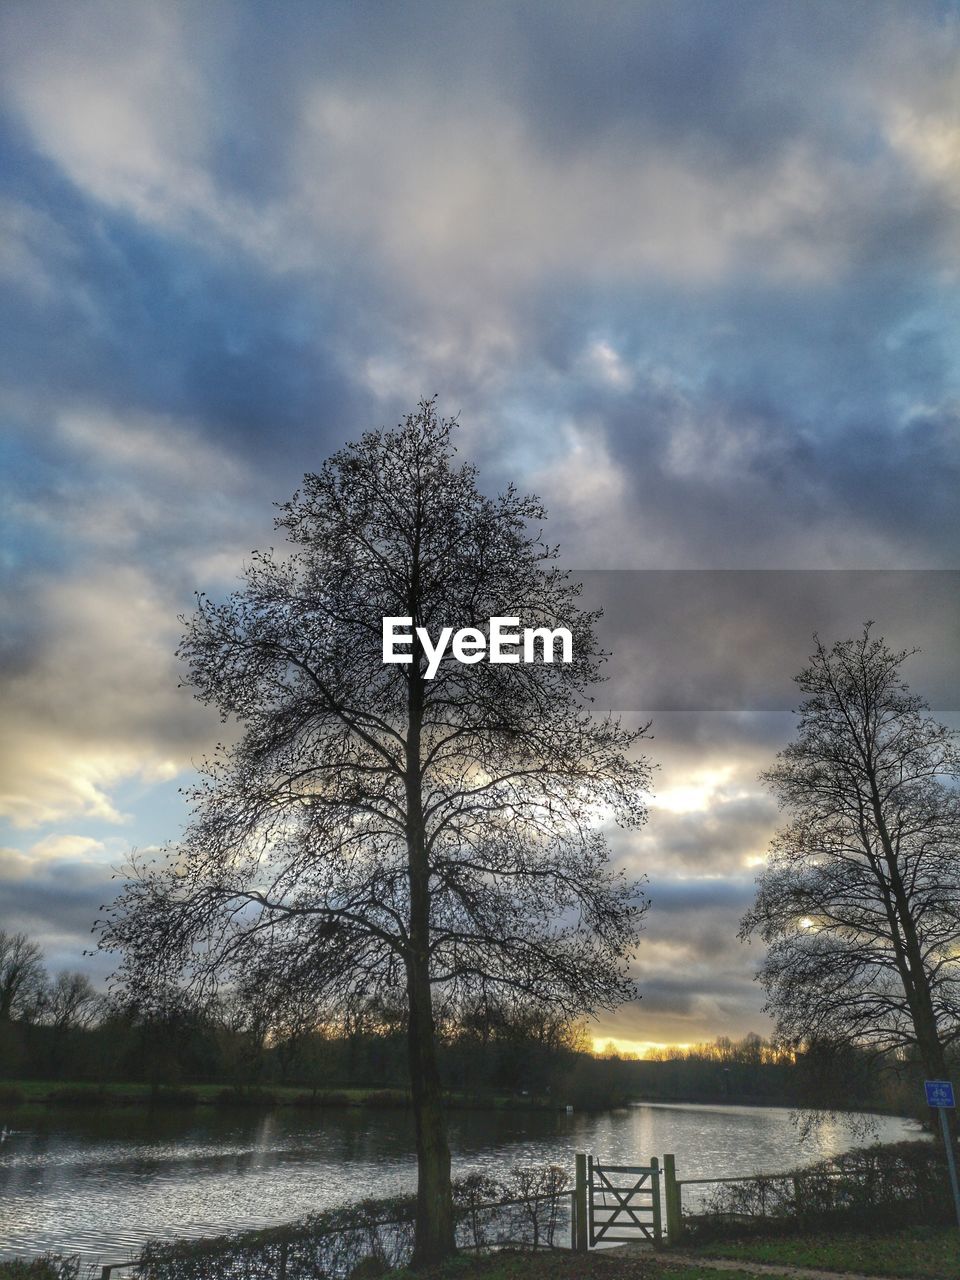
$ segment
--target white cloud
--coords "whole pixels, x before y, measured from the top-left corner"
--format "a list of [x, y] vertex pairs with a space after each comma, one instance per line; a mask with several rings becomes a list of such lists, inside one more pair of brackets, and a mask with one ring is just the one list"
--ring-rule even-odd
[[838, 270], [845, 247], [827, 235], [811, 236], [812, 227], [829, 228], [832, 208], [848, 196], [855, 173], [830, 166], [806, 145], [790, 145], [769, 163], [733, 173], [718, 169], [696, 150], [678, 151], [616, 124], [572, 153], [553, 154], [540, 145], [516, 110], [501, 102], [450, 102], [412, 85], [403, 85], [403, 110], [397, 110], [397, 87], [343, 89], [319, 83], [307, 94], [301, 137], [295, 142], [297, 199], [304, 222], [376, 248], [414, 290], [436, 294], [457, 280], [457, 294], [473, 306], [478, 298], [514, 294], [547, 274], [608, 280], [650, 274], [681, 281], [713, 281], [762, 257], [764, 270], [802, 280], [825, 279]]
[[243, 466], [236, 457], [205, 439], [199, 424], [187, 423], [167, 415], [155, 415], [129, 409], [122, 416], [99, 407], [68, 407], [59, 412], [56, 427], [63, 444], [94, 461], [98, 467], [126, 473], [143, 482], [171, 481], [199, 489], [215, 483], [218, 490], [236, 486], [243, 476]]
[[178, 675], [173, 655], [179, 630], [176, 601], [165, 597], [145, 572], [115, 565], [65, 582], [40, 578], [29, 583], [29, 605], [42, 640], [25, 667], [8, 679], [5, 692], [5, 733], [0, 749], [0, 812], [19, 827], [34, 827], [80, 817], [116, 825], [128, 819], [113, 797], [117, 784], [130, 777], [149, 782], [166, 780], [189, 765], [189, 755], [212, 726], [193, 704], [188, 692], [177, 688]]
[[558, 515], [551, 523], [550, 540], [558, 539], [563, 547], [576, 546], [580, 565], [629, 563], [633, 553], [630, 535], [630, 495], [627, 474], [609, 455], [602, 432], [589, 423], [566, 421], [556, 430], [542, 452], [553, 458], [548, 465], [540, 467], [531, 477], [531, 487], [543, 496], [549, 509]]
[[633, 386], [634, 376], [632, 371], [609, 341], [601, 338], [593, 340], [586, 349], [580, 363], [584, 371], [602, 384], [606, 384], [617, 390], [628, 390]]
[[32, 857], [42, 859], [78, 858], [83, 859], [92, 854], [103, 852], [106, 847], [104, 841], [85, 836], [64, 833], [48, 835], [31, 846], [29, 852]]

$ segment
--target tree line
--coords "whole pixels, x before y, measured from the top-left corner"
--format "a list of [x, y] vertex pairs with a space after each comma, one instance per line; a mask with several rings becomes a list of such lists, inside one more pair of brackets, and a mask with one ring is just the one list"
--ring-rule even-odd
[[[0, 934], [0, 993], [14, 992], [0, 1026], [0, 1074], [3, 1078], [65, 1082], [138, 1083], [168, 1093], [197, 1084], [218, 1084], [242, 1094], [286, 1086], [301, 1091], [305, 1101], [354, 1087], [407, 1093], [408, 1086], [405, 1011], [402, 1003], [372, 999], [321, 1023], [294, 1018], [291, 1013], [221, 995], [202, 1008], [184, 1002], [160, 1012], [96, 993], [87, 976], [73, 971], [48, 975], [39, 946], [23, 934]], [[686, 1047], [668, 1047], [641, 1059], [608, 1049], [594, 1053], [585, 1023], [518, 1004], [485, 1004], [445, 1016], [438, 1010], [438, 1060], [441, 1085], [449, 1100], [482, 1104], [498, 1099], [523, 1105], [601, 1109], [636, 1101], [743, 1103], [839, 1109], [852, 1107], [902, 1110], [910, 1092], [898, 1076], [881, 1069], [870, 1055], [819, 1041], [797, 1052], [754, 1034]]]
[[69, 1065], [75, 1040], [91, 1030], [101, 1019], [105, 1005], [87, 975], [79, 971], [65, 969], [55, 974], [48, 973], [39, 944], [24, 933], [0, 930], [0, 1073], [8, 1076], [23, 1073], [54, 1077]]

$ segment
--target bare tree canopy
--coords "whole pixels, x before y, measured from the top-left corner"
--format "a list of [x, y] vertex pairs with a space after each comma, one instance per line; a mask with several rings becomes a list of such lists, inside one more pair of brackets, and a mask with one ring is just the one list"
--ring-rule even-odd
[[[373, 993], [402, 995], [407, 1013], [410, 1076], [418, 1143], [417, 1262], [429, 1261], [453, 1250], [449, 1157], [435, 1053], [435, 1006], [474, 1008], [477, 997], [519, 997], [572, 1015], [615, 1005], [633, 994], [627, 966], [646, 903], [638, 888], [611, 871], [601, 826], [610, 820], [634, 827], [644, 821], [649, 766], [636, 749], [645, 731], [593, 716], [589, 698], [603, 659], [593, 630], [597, 615], [579, 607], [579, 587], [559, 570], [536, 528], [546, 515], [539, 501], [510, 489], [494, 500], [478, 492], [474, 467], [454, 465], [453, 427], [428, 400], [394, 432], [373, 432], [333, 456], [282, 509], [277, 523], [294, 546], [288, 554], [255, 553], [241, 589], [222, 605], [202, 597], [181, 646], [197, 696], [243, 726], [235, 745], [219, 750], [192, 796], [194, 816], [181, 844], [151, 865], [140, 866], [104, 924], [102, 945], [123, 952], [120, 977], [130, 990], [161, 992], [182, 981], [198, 994], [228, 983], [277, 1005], [306, 993], [316, 1010], [345, 1010]], [[574, 642], [571, 663], [464, 664], [447, 653], [429, 680], [423, 646], [414, 632], [409, 666], [383, 663], [382, 618], [403, 616], [435, 635], [442, 627], [486, 629], [491, 616], [517, 616], [524, 626], [569, 628]]]
[[42, 1012], [44, 1021], [59, 1032], [91, 1026], [101, 1012], [101, 1000], [88, 977], [83, 972], [62, 970], [47, 986], [43, 999]]
[[15, 1018], [35, 1017], [40, 1005], [46, 984], [46, 975], [41, 948], [24, 933], [10, 933], [0, 930], [0, 1022], [7, 1022]]
[[866, 625], [861, 636], [826, 648], [819, 640], [809, 665], [795, 680], [804, 695], [796, 737], [764, 776], [791, 817], [775, 838], [769, 863], [759, 877], [756, 902], [742, 923], [742, 936], [756, 933], [770, 946], [760, 975], [782, 1036], [809, 1043], [822, 1038], [914, 1055], [931, 1078], [945, 1075], [945, 1050], [960, 1037], [960, 802], [956, 734], [930, 716], [926, 702], [910, 692], [900, 672], [911, 653], [891, 651]]

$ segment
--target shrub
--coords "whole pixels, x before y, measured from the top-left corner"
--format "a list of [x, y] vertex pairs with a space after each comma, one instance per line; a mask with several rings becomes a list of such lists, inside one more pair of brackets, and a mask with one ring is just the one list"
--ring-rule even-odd
[[[147, 1280], [249, 1280], [253, 1277], [296, 1277], [300, 1280], [330, 1280], [334, 1277], [372, 1277], [403, 1266], [412, 1254], [416, 1197], [402, 1196], [326, 1211], [283, 1226], [215, 1238], [147, 1243], [138, 1260], [139, 1274]], [[461, 1248], [474, 1249], [509, 1243], [552, 1247], [559, 1216], [559, 1203], [566, 1193], [561, 1169], [515, 1168], [506, 1184], [484, 1174], [474, 1174], [453, 1183], [458, 1242]], [[518, 1193], [536, 1197], [532, 1203], [517, 1203]], [[509, 1196], [511, 1204], [495, 1202]]]
[[399, 1090], [384, 1089], [372, 1091], [364, 1095], [361, 1101], [362, 1106], [374, 1108], [397, 1108], [411, 1106], [410, 1094]]
[[335, 1091], [326, 1091], [317, 1093], [304, 1093], [297, 1095], [290, 1104], [297, 1107], [345, 1108], [351, 1106], [351, 1099], [347, 1093]]
[[0, 1084], [0, 1106], [9, 1107], [17, 1107], [23, 1105], [26, 1101], [26, 1096], [21, 1088], [15, 1085], [6, 1085]]
[[893, 1227], [913, 1223], [937, 1224], [950, 1221], [950, 1206], [945, 1192], [947, 1173], [942, 1151], [935, 1143], [915, 1141], [856, 1149], [786, 1175], [746, 1179], [717, 1187], [703, 1213], [685, 1217], [685, 1230], [698, 1237], [707, 1238], [772, 1228], [807, 1230], [882, 1225]]
[[230, 1086], [221, 1090], [216, 1095], [215, 1101], [218, 1106], [234, 1106], [272, 1108], [277, 1105], [277, 1098], [271, 1091], [253, 1087]]
[[192, 1107], [198, 1105], [200, 1099], [193, 1089], [162, 1086], [150, 1094], [150, 1106]]
[[100, 1086], [67, 1085], [48, 1092], [45, 1100], [48, 1105], [68, 1107], [102, 1106], [109, 1102], [116, 1102], [117, 1098]]
[[19, 1259], [0, 1261], [0, 1280], [79, 1280], [82, 1274], [88, 1276], [92, 1274], [92, 1269], [89, 1265], [81, 1270], [81, 1263], [79, 1255], [63, 1255], [55, 1253], [46, 1253], [31, 1260]]
[[403, 1264], [412, 1251], [414, 1198], [401, 1197], [390, 1200], [363, 1202], [356, 1206], [326, 1211], [280, 1227], [214, 1238], [169, 1242], [148, 1242], [138, 1259], [139, 1271], [150, 1280], [243, 1280], [247, 1277], [287, 1275], [321, 1280], [348, 1275], [360, 1265], [370, 1266], [368, 1259], [375, 1259], [383, 1271]]

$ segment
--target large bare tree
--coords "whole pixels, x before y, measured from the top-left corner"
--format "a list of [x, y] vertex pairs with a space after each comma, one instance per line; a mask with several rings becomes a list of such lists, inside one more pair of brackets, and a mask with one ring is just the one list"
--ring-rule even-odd
[[[202, 597], [181, 646], [197, 696], [242, 726], [235, 745], [218, 750], [193, 795], [194, 817], [181, 844], [151, 865], [139, 867], [104, 925], [103, 945], [123, 951], [121, 976], [130, 989], [158, 991], [181, 975], [197, 993], [227, 982], [280, 1001], [285, 991], [307, 992], [324, 1009], [345, 1009], [374, 993], [400, 992], [405, 1002], [418, 1160], [416, 1263], [430, 1262], [454, 1250], [449, 1154], [436, 1055], [435, 999], [447, 1010], [482, 994], [511, 993], [572, 1015], [615, 1005], [632, 994], [627, 967], [646, 903], [640, 890], [610, 869], [602, 824], [641, 824], [650, 769], [637, 749], [644, 732], [592, 714], [589, 695], [603, 659], [594, 632], [597, 615], [580, 607], [578, 586], [554, 565], [555, 551], [540, 539], [541, 504], [510, 489], [494, 500], [479, 493], [474, 468], [455, 464], [451, 424], [426, 401], [395, 431], [369, 433], [310, 475], [276, 521], [294, 546], [287, 554], [255, 554], [239, 591], [221, 605]], [[422, 643], [414, 637], [408, 666], [383, 662], [382, 618], [408, 617], [435, 637], [441, 627], [486, 629], [491, 616], [520, 617], [524, 626], [567, 627], [573, 636], [573, 662], [463, 663], [447, 656], [430, 679]]]
[[796, 735], [764, 777], [790, 816], [775, 838], [769, 862], [758, 878], [757, 899], [742, 923], [742, 935], [758, 934], [769, 947], [760, 975], [782, 1036], [799, 1041], [829, 1040], [917, 1057], [929, 1078], [945, 1076], [947, 1050], [960, 1039], [960, 801], [956, 734], [932, 718], [923, 699], [910, 693], [901, 673], [909, 652], [893, 652], [867, 625], [860, 637], [838, 642], [828, 649], [818, 640], [809, 665], [795, 679], [804, 696]]

